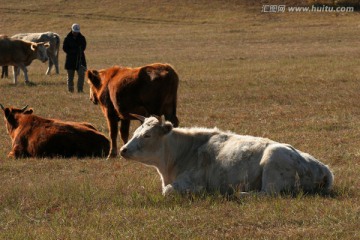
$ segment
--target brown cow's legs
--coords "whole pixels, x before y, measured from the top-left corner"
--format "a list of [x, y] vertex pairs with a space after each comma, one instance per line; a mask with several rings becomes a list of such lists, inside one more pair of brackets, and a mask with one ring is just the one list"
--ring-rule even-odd
[[174, 127], [178, 127], [179, 125], [179, 121], [177, 117], [175, 116], [177, 115], [166, 115], [165, 113], [165, 118], [166, 120], [171, 122], [172, 123]]
[[8, 78], [8, 66], [2, 66], [2, 71], [1, 78]]
[[162, 111], [164, 115], [166, 120], [171, 122], [172, 123], [174, 127], [178, 127], [179, 123], [179, 121], [176, 115], [176, 102], [172, 103], [174, 104], [168, 104], [164, 106]]
[[121, 120], [121, 125], [120, 130], [121, 138], [124, 144], [126, 144], [128, 142], [129, 132], [130, 124], [130, 120]]
[[116, 120], [114, 120], [108, 117], [108, 125], [110, 132], [110, 138], [111, 142], [110, 153], [109, 152], [108, 158], [110, 158], [117, 157], [118, 153], [117, 148], [117, 144], [118, 126], [118, 121]]
[[17, 79], [20, 74], [20, 68], [23, 71], [25, 79], [25, 83], [29, 83], [29, 79], [28, 78], [26, 66], [22, 65], [18, 65], [20, 66], [13, 66], [13, 70], [14, 84], [17, 84]]

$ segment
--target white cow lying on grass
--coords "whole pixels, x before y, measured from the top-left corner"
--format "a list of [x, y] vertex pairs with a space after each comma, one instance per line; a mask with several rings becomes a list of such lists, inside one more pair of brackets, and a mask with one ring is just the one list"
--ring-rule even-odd
[[138, 161], [147, 165], [153, 166], [157, 169], [162, 181], [162, 194], [166, 195], [174, 190], [182, 193], [186, 192], [197, 193], [203, 191], [219, 191], [224, 194], [231, 193], [235, 190], [240, 191], [260, 191], [267, 194], [276, 194], [286, 191], [293, 191], [301, 189], [305, 192], [326, 192], [331, 189], [333, 182], [333, 174], [327, 166], [308, 154], [300, 151], [287, 144], [280, 143], [264, 138], [240, 135], [229, 132], [223, 132], [217, 129], [193, 128], [174, 128], [170, 122], [166, 122], [154, 117], [146, 118], [136, 115], [143, 123], [135, 132], [131, 140], [121, 148], [121, 155], [126, 159]]

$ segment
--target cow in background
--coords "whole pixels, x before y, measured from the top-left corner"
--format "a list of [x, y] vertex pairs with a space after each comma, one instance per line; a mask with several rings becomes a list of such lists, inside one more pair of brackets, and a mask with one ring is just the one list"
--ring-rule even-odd
[[136, 119], [129, 114], [132, 113], [140, 114], [145, 116], [156, 115], [165, 115], [165, 118], [171, 122], [176, 127], [179, 123], [176, 113], [177, 103], [177, 92], [179, 80], [178, 76], [174, 69], [170, 65], [166, 64], [155, 63], [150, 65], [136, 68], [122, 67], [116, 66], [111, 68], [100, 70], [88, 70], [86, 74], [90, 88], [90, 100], [95, 104], [100, 103], [101, 108], [107, 120], [111, 141], [111, 145], [109, 157], [116, 157], [118, 154], [117, 146], [118, 124], [119, 120], [121, 124], [120, 131], [121, 137], [124, 143], [128, 142], [130, 121]]
[[157, 169], [162, 181], [162, 192], [164, 196], [175, 190], [181, 193], [196, 193], [204, 191], [219, 191], [224, 194], [231, 194], [234, 190], [241, 191], [260, 191], [268, 195], [278, 194], [284, 191], [294, 191], [301, 190], [312, 193], [327, 192], [331, 189], [333, 182], [333, 175], [329, 168], [309, 154], [302, 152], [287, 144], [280, 143], [264, 138], [240, 135], [229, 132], [223, 132], [217, 129], [193, 128], [174, 128], [171, 123], [154, 117], [146, 118], [135, 115], [143, 124], [135, 132], [131, 140], [121, 148], [121, 155], [126, 159], [138, 161], [147, 165], [153, 166]]
[[[57, 74], [59, 74], [59, 62], [58, 58], [59, 58], [60, 36], [56, 33], [50, 32], [46, 32], [42, 33], [23, 33], [17, 34], [11, 37], [11, 38], [24, 40], [34, 42], [49, 42], [50, 46], [47, 48], [47, 53], [49, 60], [48, 64], [48, 68], [46, 72], [47, 76], [48, 74], [49, 76], [53, 66], [55, 66], [56, 75]], [[8, 66], [4, 66], [3, 65], [2, 70], [1, 78], [8, 77]]]
[[4, 114], [5, 124], [12, 141], [12, 149], [8, 156], [17, 158], [24, 157], [102, 157], [108, 154], [110, 147], [109, 140], [103, 134], [99, 132], [90, 123], [80, 123], [43, 118], [33, 114], [33, 109], [27, 109], [27, 106], [21, 109], [11, 107], [5, 108], [0, 104]]
[[18, 83], [17, 82], [17, 76], [19, 75], [20, 69], [24, 72], [25, 80], [26, 84], [30, 82], [28, 78], [27, 70], [26, 66], [30, 65], [34, 59], [38, 59], [44, 62], [48, 60], [48, 57], [46, 52], [46, 48], [49, 47], [49, 43], [41, 42], [37, 43], [15, 39], [9, 38], [3, 35], [0, 38], [0, 66], [5, 66], [10, 65], [14, 66], [14, 84]]
[[[49, 43], [49, 47], [47, 49], [47, 55], [49, 59], [48, 64], [48, 68], [46, 72], [47, 76], [48, 74], [49, 76], [53, 66], [55, 66], [56, 75], [57, 74], [59, 74], [59, 62], [58, 58], [59, 58], [60, 36], [56, 33], [52, 32], [46, 32], [42, 33], [20, 33], [13, 36], [11, 38], [15, 39], [19, 39], [32, 42], [47, 42]], [[1, 78], [6, 77], [8, 77], [8, 66], [4, 66], [3, 65]]]

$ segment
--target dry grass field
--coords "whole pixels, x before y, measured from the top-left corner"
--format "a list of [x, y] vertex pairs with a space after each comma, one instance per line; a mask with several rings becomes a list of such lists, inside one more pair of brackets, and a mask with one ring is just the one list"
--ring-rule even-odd
[[[215, 127], [243, 134], [260, 136], [287, 143], [314, 156], [331, 167], [335, 175], [334, 191], [328, 196], [308, 195], [269, 197], [224, 198], [218, 195], [162, 198], [159, 175], [154, 169], [119, 158], [114, 160], [96, 159], [10, 159], [6, 157], [12, 146], [3, 122], [0, 127], [0, 239], [356, 239], [360, 238], [360, 180], [360, 100], [360, 30], [359, 13], [261, 13], [262, 5], [240, 0], [208, 1], [184, 0], [125, 1], [105, 0], [70, 1], [66, 0], [41, 1], [30, 0], [17, 2], [0, 0], [0, 34], [12, 35], [17, 33], [51, 31], [59, 33], [63, 39], [74, 22], [79, 23], [88, 43], [86, 53], [89, 69], [101, 69], [114, 65], [139, 66], [155, 62], [166, 62], [172, 64], [180, 76], [178, 111], [181, 126], [196, 126]], [[63, 51], [60, 55], [60, 75], [44, 76], [47, 65], [36, 61], [28, 68], [30, 80], [34, 82], [35, 86], [25, 86], [22, 74], [16, 87], [10, 79], [0, 79], [0, 104], [21, 107], [28, 104], [40, 116], [93, 123], [100, 131], [109, 134], [101, 109], [89, 102], [87, 85], [83, 94], [67, 93]], [[134, 121], [132, 131], [139, 124]]]

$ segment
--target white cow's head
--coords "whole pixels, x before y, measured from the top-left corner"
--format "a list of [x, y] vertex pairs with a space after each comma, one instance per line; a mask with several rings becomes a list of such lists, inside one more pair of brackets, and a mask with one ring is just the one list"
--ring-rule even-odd
[[46, 43], [42, 42], [36, 43], [32, 42], [31, 45], [31, 50], [35, 51], [37, 54], [37, 59], [38, 59], [43, 62], [46, 62], [48, 60], [47, 49], [50, 45], [47, 41]]
[[163, 138], [172, 131], [173, 125], [169, 122], [162, 120], [161, 118], [153, 117], [146, 118], [135, 114], [130, 114], [133, 116], [143, 122], [141, 126], [135, 130], [134, 134], [132, 138], [128, 143], [121, 148], [121, 156], [127, 159], [132, 160], [138, 161], [148, 165], [156, 165], [156, 163], [159, 159], [161, 157], [163, 145]]

